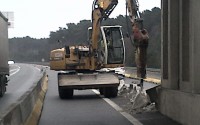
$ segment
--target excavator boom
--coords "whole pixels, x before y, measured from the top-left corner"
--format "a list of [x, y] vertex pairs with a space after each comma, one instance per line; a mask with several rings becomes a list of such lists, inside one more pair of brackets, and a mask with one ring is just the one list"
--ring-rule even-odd
[[118, 0], [95, 0], [93, 6], [93, 10], [96, 9], [100, 9], [102, 14], [102, 18], [105, 19], [107, 19], [117, 5], [118, 4]]
[[101, 23], [104, 18], [105, 21], [112, 12], [117, 5], [118, 4], [118, 0], [94, 0], [92, 14], [92, 37], [91, 42], [92, 48], [91, 48], [92, 50], [91, 65], [90, 69], [93, 70], [95, 70], [103, 67], [99, 67], [98, 64], [97, 56], [98, 54], [98, 44], [100, 32]]

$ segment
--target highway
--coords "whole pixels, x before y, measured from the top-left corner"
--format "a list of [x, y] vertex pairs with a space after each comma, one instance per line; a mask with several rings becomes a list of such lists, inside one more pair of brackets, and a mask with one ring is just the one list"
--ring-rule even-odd
[[10, 106], [18, 101], [22, 95], [26, 93], [33, 84], [41, 78], [42, 74], [42, 73], [40, 70], [41, 67], [35, 67], [34, 65], [26, 64], [14, 64], [10, 65], [10, 75], [8, 78], [9, 80], [6, 93], [5, 94], [1, 99], [0, 97], [0, 114], [4, 113]]
[[[44, 103], [43, 109], [39, 123], [39, 125], [62, 125], [66, 124], [73, 125], [132, 125], [131, 120], [127, 118], [129, 117], [124, 115], [122, 110], [118, 108], [118, 111], [112, 104], [112, 99], [103, 98], [96, 93], [92, 90], [75, 90], [74, 98], [70, 100], [61, 100], [58, 95], [57, 80], [57, 72], [49, 70], [46, 71], [49, 77], [48, 84], [48, 89], [46, 97]], [[16, 103], [32, 86], [33, 84], [41, 78], [42, 74], [41, 69], [44, 67], [35, 65], [27, 64], [14, 64], [10, 66], [10, 73], [8, 85], [6, 94], [0, 100], [0, 115], [7, 111], [12, 104]], [[125, 82], [130, 84], [133, 80], [126, 77]], [[145, 82], [145, 87], [150, 88], [155, 85], [148, 84], [148, 87]], [[117, 99], [119, 98], [114, 98], [115, 101], [121, 101]]]
[[[117, 102], [120, 102], [120, 98], [108, 99], [98, 95], [92, 90], [75, 90], [73, 99], [65, 100], [60, 99], [58, 94], [57, 79], [57, 72], [48, 69], [47, 73], [49, 77], [48, 85], [48, 89], [44, 103], [43, 108], [42, 114], [39, 123], [39, 125], [62, 125], [66, 124], [71, 125], [131, 125], [133, 124], [129, 121], [133, 120], [127, 119], [129, 116], [124, 116], [121, 109], [118, 110], [111, 104], [115, 102], [111, 101], [114, 100]], [[144, 89], [148, 89], [153, 87], [156, 86], [155, 84], [144, 82]], [[125, 83], [127, 84], [131, 84], [134, 82], [139, 82], [138, 80], [134, 80], [129, 78], [125, 78]]]
[[96, 94], [91, 90], [79, 90], [81, 91], [76, 90], [74, 94], [74, 98], [70, 100], [61, 100], [58, 95], [57, 82], [57, 73], [54, 71], [48, 71], [49, 78], [48, 89], [44, 104], [43, 110], [39, 124], [40, 125], [93, 125], [132, 125], [132, 123], [117, 111], [105, 101], [98, 95]]

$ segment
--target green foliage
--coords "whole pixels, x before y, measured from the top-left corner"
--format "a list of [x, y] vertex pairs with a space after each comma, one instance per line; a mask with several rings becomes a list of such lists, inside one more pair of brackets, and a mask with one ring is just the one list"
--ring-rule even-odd
[[19, 38], [15, 38], [9, 39], [10, 58], [11, 59], [16, 61], [17, 62], [41, 62], [42, 59], [45, 59], [47, 62], [49, 59], [49, 54], [50, 50], [48, 50], [48, 39], [34, 39], [27, 36], [28, 37]]
[[147, 65], [148, 63], [148, 67], [155, 68], [160, 68], [161, 62], [161, 10], [158, 8], [154, 8], [150, 11], [147, 10], [142, 13], [142, 14], [144, 18], [144, 27], [148, 30], [150, 39], [149, 39], [148, 56], [146, 57], [148, 57], [147, 61], [148, 59]]
[[[76, 24], [74, 23], [70, 23], [66, 24], [66, 27], [61, 27], [56, 31], [51, 31], [48, 39], [36, 39], [28, 37], [18, 38], [14, 38], [10, 39], [10, 58], [15, 60], [19, 62], [23, 61], [41, 61], [42, 58], [46, 59], [44, 60], [49, 60], [49, 54], [50, 50], [58, 48], [65, 45], [79, 45], [88, 44], [87, 35], [87, 30], [91, 25], [91, 21], [89, 20], [81, 20], [80, 22]], [[155, 68], [160, 68], [161, 58], [161, 23], [161, 12], [160, 8], [154, 8], [151, 10], [146, 10], [141, 13], [142, 16], [144, 20], [144, 26], [147, 30], [149, 33], [150, 38], [149, 42], [148, 53], [148, 67]], [[115, 18], [109, 18], [105, 21], [102, 22], [102, 25], [121, 25], [122, 27], [122, 31], [124, 35], [125, 44], [126, 48], [126, 66], [134, 66], [134, 48], [129, 38], [128, 39], [126, 33], [132, 34], [131, 29], [130, 22], [129, 18], [126, 18], [126, 16], [120, 15]]]
[[91, 25], [91, 21], [89, 20], [84, 20], [80, 21], [78, 24], [70, 23], [66, 24], [67, 28], [59, 28], [59, 30], [55, 32], [51, 32], [50, 34], [49, 43], [50, 44], [54, 46], [58, 46], [55, 44], [59, 44], [56, 41], [60, 40], [61, 41], [63, 45], [75, 45], [80, 44], [87, 43], [87, 31], [88, 27], [92, 26]]

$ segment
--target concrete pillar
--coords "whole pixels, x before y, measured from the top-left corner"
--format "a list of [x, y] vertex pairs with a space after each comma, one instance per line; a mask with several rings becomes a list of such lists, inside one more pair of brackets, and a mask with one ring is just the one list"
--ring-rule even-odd
[[162, 80], [162, 87], [167, 88], [174, 89], [178, 89], [179, 87], [179, 20], [179, 11], [176, 10], [179, 10], [179, 0], [162, 0], [162, 12], [163, 16], [162, 23], [162, 64], [162, 71], [163, 75]]
[[200, 93], [200, 15], [199, 11], [200, 5], [200, 1], [194, 0], [190, 0], [191, 11], [190, 16], [191, 21], [190, 24], [190, 32], [191, 39], [190, 37], [191, 47], [191, 51], [192, 55], [191, 58], [192, 76], [192, 87], [193, 93]]
[[199, 52], [200, 45], [200, 41], [199, 43], [200, 37], [200, 26], [199, 24], [200, 20], [200, 16], [199, 11], [200, 1], [192, 0], [181, 0], [180, 5], [181, 3], [180, 12], [180, 60], [180, 90], [184, 92], [196, 93], [200, 93], [200, 79], [199, 75], [200, 71], [200, 50]]
[[169, 76], [168, 67], [169, 63], [168, 62], [168, 0], [162, 0], [161, 3], [161, 9], [162, 7], [161, 15], [162, 19], [161, 17], [161, 24], [162, 22], [161, 29], [161, 55], [162, 55], [161, 62], [161, 67], [162, 71], [161, 69], [162, 77], [162, 85], [166, 87], [168, 84], [168, 80]]
[[199, 102], [200, 104], [200, 15], [199, 11], [200, 5], [200, 0], [162, 0], [162, 62], [162, 87], [159, 92], [159, 96], [158, 103], [159, 111], [165, 115], [185, 125], [199, 125], [200, 111]]
[[180, 90], [184, 92], [192, 92], [191, 74], [191, 64], [190, 62], [192, 58], [191, 57], [191, 45], [192, 43], [190, 41], [190, 22], [190, 4], [189, 0], [180, 0], [180, 7], [179, 11], [180, 15], [180, 75], [179, 73], [180, 81]]

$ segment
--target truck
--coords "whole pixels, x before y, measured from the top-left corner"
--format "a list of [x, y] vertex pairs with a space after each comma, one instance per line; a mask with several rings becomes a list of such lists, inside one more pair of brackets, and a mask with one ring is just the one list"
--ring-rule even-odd
[[[99, 89], [101, 95], [103, 95], [106, 97], [116, 97], [118, 92], [118, 86], [120, 80], [117, 75], [113, 69], [117, 67], [123, 67], [125, 59], [125, 50], [123, 37], [121, 30], [121, 26], [101, 26], [101, 21], [106, 20], [118, 4], [118, 0], [94, 0], [92, 7], [92, 27], [88, 29], [88, 44], [82, 45], [66, 46], [62, 48], [53, 50], [50, 53], [50, 69], [53, 70], [58, 71], [58, 92], [61, 99], [73, 97], [73, 90], [76, 89], [82, 90], [83, 89]], [[126, 10], [128, 10], [132, 28], [136, 50], [136, 55], [137, 61], [136, 61], [138, 72], [137, 73], [141, 80], [141, 86], [143, 83], [143, 79], [146, 73], [146, 51], [148, 43], [148, 33], [143, 27], [143, 22], [140, 17], [138, 0], [126, 0], [127, 4]]]
[[7, 77], [9, 74], [9, 70], [8, 59], [9, 55], [8, 52], [9, 54], [8, 45], [8, 20], [0, 11], [0, 97], [2, 97], [6, 91], [7, 81], [8, 83]]

